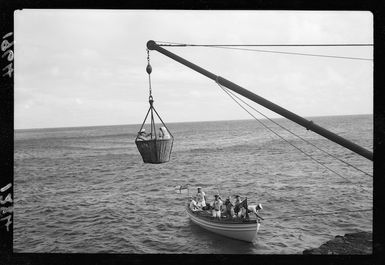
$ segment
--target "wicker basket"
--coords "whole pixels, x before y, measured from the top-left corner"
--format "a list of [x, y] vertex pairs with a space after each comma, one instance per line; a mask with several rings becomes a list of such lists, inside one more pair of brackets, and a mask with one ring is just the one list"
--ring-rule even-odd
[[136, 143], [138, 149], [142, 157], [144, 163], [151, 163], [155, 164], [168, 162], [170, 159], [170, 155], [172, 150], [173, 142], [173, 138], [169, 138], [171, 139], [160, 139], [142, 140], [136, 139], [135, 143]]

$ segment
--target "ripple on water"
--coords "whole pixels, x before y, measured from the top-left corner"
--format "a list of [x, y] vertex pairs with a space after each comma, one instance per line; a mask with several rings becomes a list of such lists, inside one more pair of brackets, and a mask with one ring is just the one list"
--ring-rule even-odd
[[[155, 165], [143, 164], [133, 141], [127, 142], [127, 132], [135, 135], [137, 130], [135, 126], [58, 129], [53, 140], [50, 131], [32, 131], [35, 141], [24, 135], [23, 141], [15, 141], [14, 182], [15, 201], [14, 216], [14, 252], [149, 253], [183, 253], [296, 254], [309, 247], [316, 247], [338, 234], [342, 234], [355, 229], [372, 230], [372, 213], [310, 217], [291, 217], [307, 213], [343, 211], [372, 206], [372, 183], [366, 183], [360, 175], [352, 174], [349, 168], [328, 162], [346, 175], [354, 182], [361, 182], [362, 188], [341, 179], [306, 160], [302, 154], [288, 148], [286, 143], [271, 139], [260, 129], [251, 126], [250, 121], [234, 121], [230, 122], [172, 124], [175, 135], [184, 135], [174, 142], [175, 147], [170, 163]], [[265, 217], [256, 241], [251, 244], [225, 238], [202, 229], [189, 220], [184, 210], [184, 201], [187, 195], [187, 190], [180, 193], [174, 187], [187, 183], [191, 183], [190, 194], [195, 194], [196, 185], [201, 185], [211, 201], [214, 193], [219, 191], [225, 196], [237, 193], [247, 197], [253, 203], [262, 203], [264, 207], [260, 214]], [[350, 138], [359, 140], [370, 146], [372, 139], [370, 118], [350, 117], [318, 118], [329, 125], [330, 129], [343, 127]], [[372, 165], [358, 159], [353, 162], [371, 171]], [[316, 136], [306, 134], [307, 138], [325, 146], [325, 142]], [[346, 158], [346, 152], [342, 149], [334, 148], [335, 155]], [[287, 126], [299, 134], [304, 133], [288, 122]], [[246, 133], [255, 137], [243, 140], [239, 137]], [[316, 154], [326, 161], [327, 157]]]

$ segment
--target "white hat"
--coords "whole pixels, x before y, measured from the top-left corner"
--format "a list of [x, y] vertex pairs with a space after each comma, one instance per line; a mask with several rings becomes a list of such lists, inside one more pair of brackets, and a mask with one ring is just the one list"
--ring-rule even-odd
[[259, 207], [257, 208], [263, 209], [262, 205], [260, 204], [256, 205]]
[[140, 132], [145, 132], [145, 129], [143, 127]]

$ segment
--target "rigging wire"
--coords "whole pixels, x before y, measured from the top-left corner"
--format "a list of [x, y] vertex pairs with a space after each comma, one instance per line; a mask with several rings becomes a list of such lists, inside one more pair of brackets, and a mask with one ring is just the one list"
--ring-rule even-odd
[[149, 78], [149, 98], [152, 98], [152, 94], [151, 79], [151, 75], [150, 75], [152, 70], [151, 67], [150, 62], [150, 58], [149, 49], [146, 49], [147, 53], [147, 62], [148, 62], [146, 70], [148, 74]]
[[[363, 191], [366, 191], [362, 185], [358, 183], [353, 182], [347, 178], [344, 177], [340, 174], [334, 170], [330, 168], [323, 163], [317, 160], [289, 141], [277, 133], [261, 121], [256, 118], [251, 112], [246, 109], [243, 105], [239, 103], [229, 91], [229, 90], [217, 82], [216, 82], [223, 91], [227, 94], [243, 109], [257, 121], [263, 126], [277, 136], [302, 153], [308, 157], [315, 162], [319, 164], [337, 175], [346, 181], [350, 183], [355, 185], [359, 185]], [[256, 111], [259, 113], [261, 112]]]
[[[257, 47], [261, 47], [274, 46], [272, 47], [281, 46], [296, 46], [294, 47], [301, 46], [313, 46], [311, 47], [318, 46], [348, 46], [373, 46], [373, 44], [362, 44], [364, 43], [358, 44], [354, 43], [346, 44], [187, 44], [172, 42], [158, 41], [154, 41], [160, 46], [182, 47], [193, 46], [203, 47], [224, 46], [229, 46], [240, 47], [244, 46], [251, 47], [249, 46]], [[158, 44], [160, 43], [166, 43], [164, 44]]]
[[216, 46], [218, 47], [213, 47], [216, 48], [228, 49], [239, 50], [254, 51], [258, 52], [273, 53], [281, 54], [298, 55], [306, 56], [319, 57], [335, 58], [339, 59], [343, 59], [360, 60], [373, 61], [373, 59], [368, 58], [350, 57], [340, 56], [328, 55], [312, 54], [306, 53], [286, 52], [279, 51], [265, 50], [254, 49], [240, 48], [235, 48]]
[[370, 174], [345, 161], [330, 153], [320, 148], [314, 144], [308, 141], [302, 137], [291, 131], [285, 127], [276, 122], [275, 121], [256, 109], [252, 106], [243, 100], [234, 93], [232, 91], [226, 90], [239, 100], [250, 108], [252, 109], [267, 119], [271, 122], [275, 124], [286, 131], [300, 139], [306, 143], [314, 147], [320, 151], [347, 165], [368, 176], [372, 177], [374, 176]]
[[[159, 46], [178, 47], [206, 47], [227, 49], [251, 51], [269, 53], [275, 53], [280, 54], [297, 55], [306, 56], [331, 58], [344, 59], [358, 60], [373, 61], [373, 59], [369, 58], [352, 57], [344, 56], [327, 55], [306, 53], [302, 53], [282, 51], [265, 50], [244, 48], [234, 48], [237, 47], [290, 47], [288, 46], [295, 47], [307, 47], [311, 46], [316, 47], [314, 46], [330, 47], [335, 46], [333, 47], [358, 46], [373, 46], [373, 44], [268, 44], [264, 45], [260, 44], [252, 45], [254, 44], [248, 45], [205, 45], [183, 44], [179, 43], [175, 44], [169, 43], [171, 44], [158, 44]], [[166, 41], [162, 43], [167, 43]]]

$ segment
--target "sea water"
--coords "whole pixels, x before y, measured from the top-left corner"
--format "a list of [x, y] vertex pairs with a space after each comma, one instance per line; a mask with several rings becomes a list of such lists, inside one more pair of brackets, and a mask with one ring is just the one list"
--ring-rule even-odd
[[[372, 208], [372, 178], [327, 155], [266, 120], [262, 121], [290, 142], [340, 175], [333, 173], [270, 132], [254, 120], [176, 123], [167, 124], [175, 139], [170, 162], [162, 164], [144, 164], [134, 142], [139, 125], [130, 125], [22, 130], [15, 130], [14, 153], [14, 252], [85, 253], [192, 253], [281, 254], [298, 254], [307, 248], [316, 247], [338, 235], [361, 230], [372, 231], [372, 211], [352, 212]], [[197, 186], [201, 186], [211, 201], [215, 193], [220, 193], [222, 198], [236, 194], [247, 197], [249, 204], [261, 203], [264, 209], [259, 213], [264, 218], [255, 242], [248, 243], [226, 238], [204, 230], [190, 221], [184, 209], [188, 194], [195, 194]], [[373, 115], [358, 115], [351, 116], [315, 117], [310, 120], [368, 149], [373, 149]], [[372, 162], [332, 142], [285, 119], [274, 120], [322, 149], [372, 175]], [[176, 186], [190, 183], [190, 190], [184, 190], [180, 194]]]

